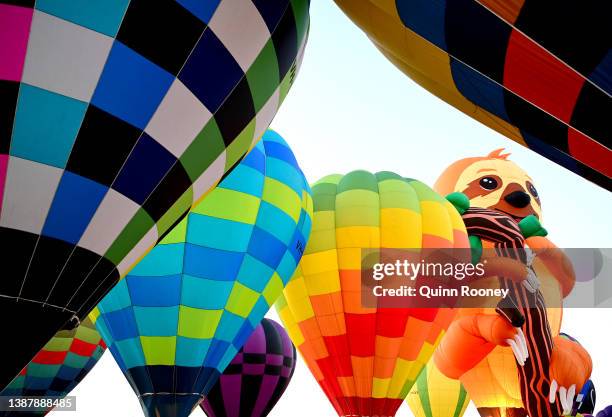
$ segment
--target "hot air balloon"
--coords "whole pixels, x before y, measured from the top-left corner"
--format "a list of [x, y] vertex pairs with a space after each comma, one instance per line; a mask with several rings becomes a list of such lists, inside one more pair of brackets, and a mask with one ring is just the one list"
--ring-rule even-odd
[[[542, 219], [541, 201], [535, 181], [521, 168], [509, 159], [510, 154], [495, 150], [486, 156], [466, 158], [455, 162], [445, 169], [433, 188], [443, 194], [458, 192], [464, 193], [469, 205], [491, 209], [481, 211], [481, 215], [472, 215], [465, 221], [470, 232], [470, 222], [479, 227], [480, 217], [485, 221], [488, 217], [492, 218], [491, 228], [497, 228], [498, 220], [509, 223], [502, 227], [505, 233], [518, 234], [512, 240], [530, 248], [536, 255], [531, 265], [539, 283], [537, 313], [535, 308], [524, 310], [528, 323], [522, 326], [530, 354], [525, 366], [518, 366], [511, 348], [507, 346], [497, 346], [470, 369], [460, 375], [460, 379], [482, 417], [513, 416], [526, 416], [525, 407], [542, 407], [538, 415], [543, 416], [560, 412], [555, 406], [549, 409], [550, 369], [552, 345], [565, 344], [556, 342], [561, 326], [563, 300], [572, 290], [575, 278], [571, 262], [546, 238], [544, 229], [526, 227], [531, 219], [534, 224], [539, 224], [536, 218]], [[496, 316], [495, 308], [467, 309], [459, 313], [457, 317], [479, 315]], [[521, 293], [522, 289], [504, 278], [492, 277], [492, 283], [498, 286], [509, 286]], [[482, 245], [500, 247], [501, 243], [494, 243], [490, 238], [483, 238]], [[521, 389], [525, 380], [534, 381], [528, 386], [538, 394]], [[518, 306], [531, 296], [526, 293], [518, 296]], [[563, 347], [555, 345], [554, 351], [564, 351]], [[454, 350], [449, 339], [447, 352]], [[527, 231], [535, 236], [524, 238]], [[583, 364], [579, 357], [573, 362]], [[529, 303], [529, 307], [537, 307]]]
[[[588, 380], [577, 393], [572, 406], [572, 411], [571, 415], [577, 415], [588, 416], [593, 414], [596, 406], [596, 393], [595, 386], [592, 380]], [[559, 337], [579, 344], [578, 340], [566, 333], [560, 333]]]
[[263, 318], [291, 277], [300, 259], [310, 233], [312, 206], [309, 186], [290, 149], [278, 134], [269, 130], [248, 156], [175, 227], [124, 279], [120, 281], [93, 311], [91, 315], [114, 357], [138, 396], [147, 417], [186, 417], [208, 392]]
[[277, 310], [291, 338], [339, 416], [393, 416], [430, 357], [454, 314], [451, 308], [389, 308], [363, 307], [361, 297], [361, 249], [459, 247], [469, 247], [465, 230], [458, 213], [450, 203], [419, 181], [404, 178], [392, 172], [371, 173], [364, 171], [355, 171], [345, 175], [329, 175], [313, 185], [314, 216], [311, 238], [299, 267], [277, 303]]
[[470, 400], [466, 391], [460, 381], [449, 378], [445, 376], [437, 369], [433, 360], [430, 360], [419, 376], [408, 395], [406, 400], [411, 410], [415, 417], [462, 417], [466, 410]]
[[309, 25], [308, 0], [250, 1], [133, 0], [60, 2], [43, 0], [0, 3], [0, 239], [3, 243], [3, 275], [0, 285], [0, 326], [11, 342], [5, 343], [0, 378], [0, 389], [8, 384], [64, 323], [84, 318], [112, 286], [241, 158], [263, 134], [294, 80], [302, 55]]
[[[28, 396], [43, 397], [53, 400], [63, 398], [75, 388], [99, 360], [107, 347], [91, 321], [87, 317], [77, 328], [70, 330], [62, 330], [57, 333], [9, 385], [4, 390], [0, 392], [0, 396], [13, 397]], [[42, 408], [37, 411], [0, 411], [0, 416], [11, 417], [43, 416], [49, 412], [51, 408]]]
[[608, 190], [612, 190], [612, 129], [608, 115], [612, 113], [612, 36], [606, 14], [598, 3], [568, 2], [553, 5], [535, 0], [502, 1], [492, 0], [426, 0], [366, 1], [336, 0], [341, 9], [363, 30], [386, 57], [416, 83], [469, 116], [507, 137]]
[[583, 387], [581, 391], [577, 395], [572, 408], [572, 414], [580, 414], [584, 416], [592, 415], [594, 412], [596, 404], [596, 392], [594, 384], [590, 379]]
[[290, 381], [296, 366], [296, 351], [285, 330], [279, 324], [272, 320], [264, 318], [236, 356], [227, 367], [200, 405], [208, 417], [263, 417], [267, 416], [285, 391]]
[[611, 405], [609, 406], [608, 406], [604, 409], [601, 411], [597, 413], [597, 417], [608, 417], [612, 416], [612, 405]]

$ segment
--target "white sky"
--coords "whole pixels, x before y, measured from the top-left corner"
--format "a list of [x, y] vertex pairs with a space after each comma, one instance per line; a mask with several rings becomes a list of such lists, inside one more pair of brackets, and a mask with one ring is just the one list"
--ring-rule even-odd
[[[504, 147], [512, 153], [512, 159], [524, 168], [534, 180], [542, 199], [544, 224], [550, 233], [549, 237], [560, 247], [612, 247], [612, 222], [609, 215], [612, 204], [612, 195], [476, 122], [430, 94], [408, 79], [382, 56], [359, 29], [354, 26], [331, 1], [313, 1], [311, 5], [311, 31], [303, 66], [294, 86], [272, 125], [291, 145], [310, 182], [330, 173], [345, 173], [355, 169], [394, 171], [432, 185], [441, 171], [453, 161], [464, 157], [484, 155], [496, 148]], [[78, 411], [70, 416], [79, 417], [138, 416], [141, 412], [137, 399], [109, 353], [105, 356], [73, 394], [78, 396]], [[591, 353], [595, 366], [593, 378], [598, 389], [598, 410], [612, 403], [612, 365], [609, 352], [612, 340], [609, 330], [602, 331], [602, 323], [611, 323], [612, 309], [586, 310], [566, 309], [563, 330], [577, 338]], [[300, 361], [292, 383], [270, 416], [321, 417], [336, 415], [304, 364]], [[404, 404], [397, 416], [411, 416], [408, 407]], [[479, 417], [475, 409], [469, 409], [465, 416]], [[204, 416], [198, 409], [192, 416]], [[274, 311], [268, 315], [278, 320]], [[56, 417], [64, 414], [52, 413]]]

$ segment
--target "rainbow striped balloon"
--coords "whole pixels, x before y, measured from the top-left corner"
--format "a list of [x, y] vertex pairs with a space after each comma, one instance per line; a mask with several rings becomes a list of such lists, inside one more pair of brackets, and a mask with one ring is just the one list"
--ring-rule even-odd
[[[71, 330], [60, 330], [5, 389], [0, 392], [0, 396], [33, 396], [51, 398], [62, 398], [72, 391], [88, 373], [98, 361], [106, 349], [106, 345], [92, 322], [87, 317], [79, 326]], [[24, 417], [31, 415], [46, 415], [51, 409], [40, 409], [39, 411], [25, 412], [0, 412], [0, 416], [7, 417], [11, 416]]]
[[466, 232], [458, 212], [449, 202], [422, 183], [390, 172], [371, 173], [364, 171], [356, 171], [345, 175], [330, 175], [313, 185], [314, 214], [312, 235], [299, 268], [284, 291], [284, 296], [277, 303], [278, 312], [293, 341], [325, 393], [340, 416], [393, 416], [431, 355], [455, 313], [454, 309], [421, 308], [364, 308], [361, 298], [361, 249], [410, 248], [442, 248], [469, 247]]

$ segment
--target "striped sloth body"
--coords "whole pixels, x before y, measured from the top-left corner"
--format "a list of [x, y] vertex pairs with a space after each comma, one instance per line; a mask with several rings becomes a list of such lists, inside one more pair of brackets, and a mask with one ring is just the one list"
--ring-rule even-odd
[[[525, 318], [525, 322], [522, 328], [528, 344], [529, 357], [524, 366], [517, 366], [521, 398], [523, 402], [525, 415], [541, 417], [558, 417], [563, 414], [557, 404], [551, 404], [548, 399], [548, 395], [550, 388], [549, 368], [553, 347], [553, 337], [547, 315], [546, 307], [544, 298], [539, 290], [534, 293], [528, 292], [523, 285], [500, 275], [498, 279], [501, 288], [510, 290], [508, 296]], [[464, 213], [463, 218], [469, 235], [473, 235], [481, 238], [485, 247], [493, 248], [497, 256], [509, 257], [525, 262], [525, 250], [526, 244], [516, 221], [506, 214], [494, 210], [474, 207], [469, 209]], [[515, 410], [514, 415], [521, 414], [522, 410]]]

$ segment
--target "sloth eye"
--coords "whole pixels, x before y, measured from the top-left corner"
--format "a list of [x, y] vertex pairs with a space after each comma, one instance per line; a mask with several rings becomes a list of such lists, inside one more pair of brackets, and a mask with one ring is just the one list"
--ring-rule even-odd
[[492, 190], [496, 189], [499, 185], [499, 183], [497, 179], [493, 177], [488, 176], [480, 179], [479, 184], [483, 189], [488, 190]]
[[532, 196], [536, 198], [538, 197], [538, 193], [535, 187], [532, 183], [528, 181], [526, 185], [529, 192]]

